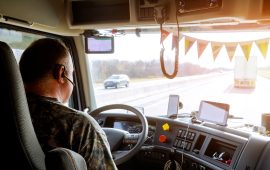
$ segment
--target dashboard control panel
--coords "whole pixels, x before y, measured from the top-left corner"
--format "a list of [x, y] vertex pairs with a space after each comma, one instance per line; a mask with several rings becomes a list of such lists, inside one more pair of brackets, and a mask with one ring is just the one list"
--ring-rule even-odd
[[[160, 119], [152, 118], [148, 120], [149, 129], [148, 137], [136, 157], [147, 170], [146, 162], [152, 162], [148, 165], [157, 165], [153, 168], [158, 170], [164, 166], [170, 160], [176, 164], [181, 164], [183, 169], [205, 169], [225, 170], [234, 169], [240, 159], [242, 151], [248, 143], [248, 138], [244, 135], [229, 131], [224, 133], [223, 129], [214, 129], [210, 127], [199, 125], [189, 124], [185, 122], [180, 122], [168, 119]], [[108, 117], [102, 120], [104, 121], [103, 127], [115, 128], [127, 131], [131, 134], [137, 134], [142, 131], [142, 127], [139, 121], [133, 117], [126, 115], [122, 117]], [[131, 149], [130, 147], [126, 147], [123, 149]]]
[[187, 131], [182, 129], [180, 129], [177, 134], [175, 141], [173, 145], [174, 147], [187, 150], [188, 151], [192, 150], [191, 149], [192, 144], [196, 135], [196, 133]]

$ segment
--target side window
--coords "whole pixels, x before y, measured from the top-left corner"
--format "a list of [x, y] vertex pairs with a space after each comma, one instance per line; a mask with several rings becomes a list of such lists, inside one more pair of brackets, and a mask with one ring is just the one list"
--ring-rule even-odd
[[[32, 33], [28, 33], [11, 29], [3, 28], [0, 27], [0, 41], [5, 42], [11, 47], [16, 59], [17, 63], [19, 63], [21, 56], [23, 52], [32, 42], [41, 38], [45, 38], [46, 36], [36, 34]], [[74, 107], [74, 101], [72, 95], [66, 105], [71, 106], [69, 107]]]
[[43, 36], [42, 36], [34, 34], [17, 31], [4, 28], [0, 28], [0, 41], [6, 42], [11, 47], [16, 58], [16, 61], [19, 62], [21, 55], [26, 48], [34, 41], [38, 39], [45, 37]]

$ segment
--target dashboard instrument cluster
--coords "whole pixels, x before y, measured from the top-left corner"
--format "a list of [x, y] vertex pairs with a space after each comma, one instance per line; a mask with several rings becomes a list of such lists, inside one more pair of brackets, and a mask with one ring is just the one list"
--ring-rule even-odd
[[[112, 120], [114, 121], [109, 121], [109, 123], [106, 123], [106, 127], [110, 127], [122, 130], [128, 131], [130, 133], [141, 133], [142, 131], [142, 126], [140, 122], [133, 121], [129, 120]], [[146, 141], [145, 142], [146, 145], [150, 145], [153, 144], [155, 135], [156, 127], [154, 124], [149, 124], [148, 127], [148, 136]]]

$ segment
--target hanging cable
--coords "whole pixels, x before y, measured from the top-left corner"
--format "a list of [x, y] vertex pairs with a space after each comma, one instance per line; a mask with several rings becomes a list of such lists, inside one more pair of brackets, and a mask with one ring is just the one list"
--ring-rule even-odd
[[164, 76], [170, 79], [171, 79], [175, 78], [178, 72], [178, 66], [179, 60], [178, 62], [179, 54], [179, 24], [177, 16], [177, 10], [175, 14], [176, 15], [177, 29], [177, 38], [175, 44], [175, 55], [174, 70], [172, 74], [167, 73], [164, 62], [164, 54], [165, 48], [163, 42], [163, 30], [162, 25], [165, 21], [167, 17], [166, 13], [166, 9], [164, 6], [162, 7], [159, 6], [154, 8], [154, 17], [156, 21], [156, 22], [160, 24], [160, 32], [161, 34], [160, 39], [160, 43], [162, 47], [161, 48], [160, 53], [160, 57], [161, 69]]

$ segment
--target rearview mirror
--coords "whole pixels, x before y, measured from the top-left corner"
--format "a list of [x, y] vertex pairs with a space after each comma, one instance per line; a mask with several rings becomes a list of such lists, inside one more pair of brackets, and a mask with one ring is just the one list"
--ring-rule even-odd
[[106, 36], [86, 36], [85, 39], [85, 52], [88, 53], [101, 53], [99, 54], [106, 53], [113, 53], [114, 51], [114, 37]]

